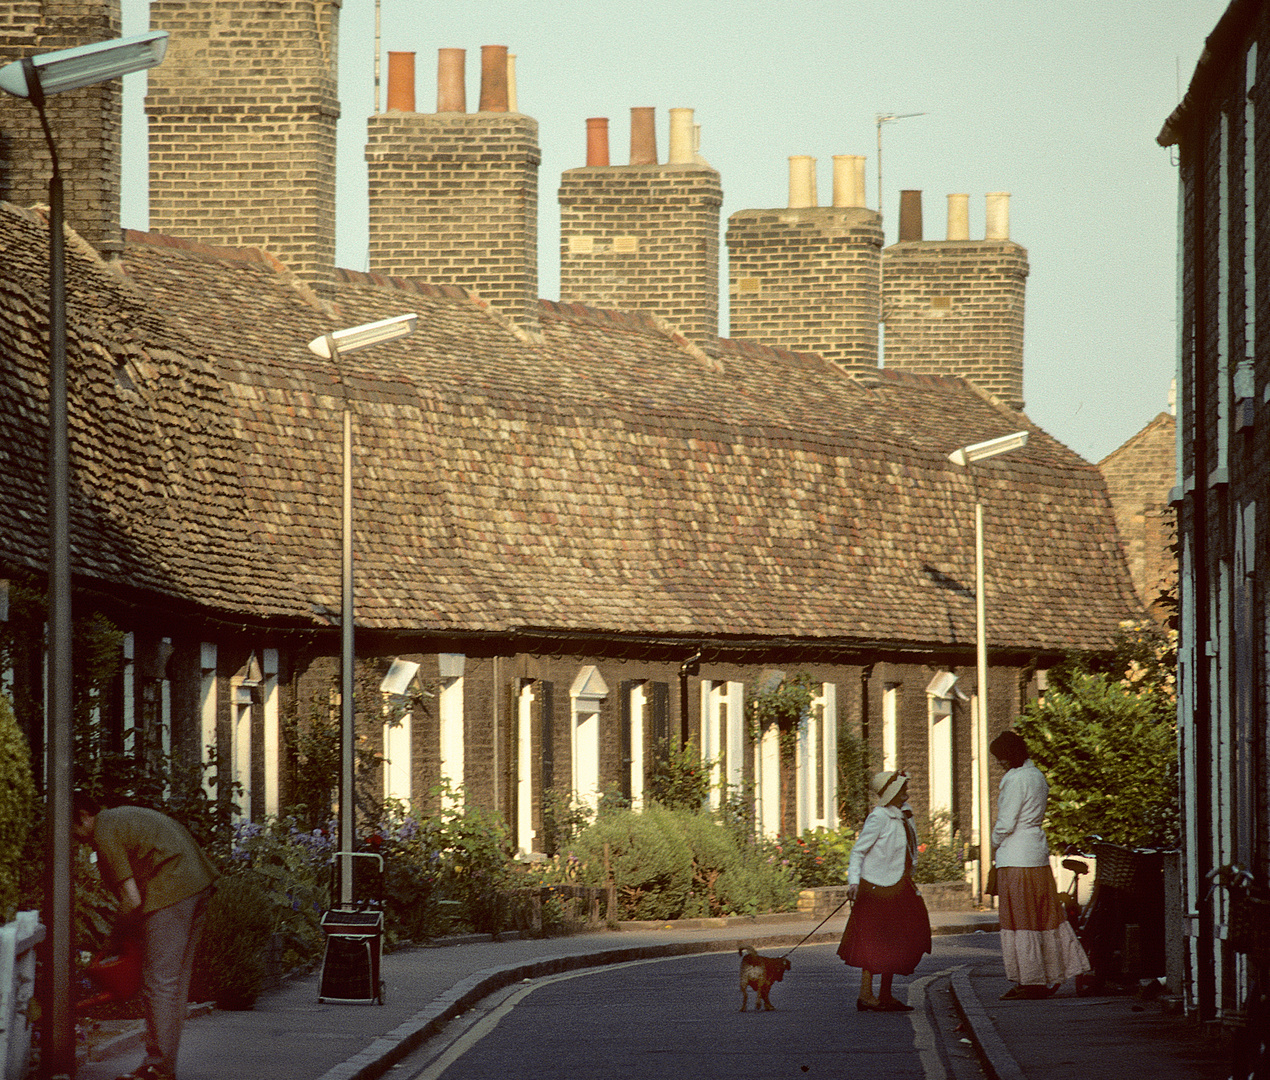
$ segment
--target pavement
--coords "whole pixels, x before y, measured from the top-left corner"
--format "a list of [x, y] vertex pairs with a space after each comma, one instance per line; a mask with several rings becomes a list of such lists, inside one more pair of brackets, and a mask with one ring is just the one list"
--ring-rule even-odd
[[[252, 1010], [228, 1011], [193, 1005], [182, 1043], [180, 1080], [375, 1080], [483, 998], [511, 984], [569, 970], [659, 956], [728, 951], [749, 943], [766, 950], [840, 939], [846, 915], [838, 915], [819, 926], [811, 915], [793, 913], [749, 918], [686, 920], [671, 924], [623, 923], [616, 929], [548, 939], [479, 935], [390, 952], [382, 957], [383, 1005], [318, 1002], [319, 973], [296, 977], [260, 997]], [[1127, 993], [1079, 998], [1071, 982], [1046, 1000], [999, 1001], [1010, 985], [999, 960], [957, 966], [944, 980], [959, 1018], [957, 1041], [971, 1043], [988, 1080], [1098, 1080], [1150, 1072], [1151, 1080], [1224, 1080], [1230, 1075], [1225, 1047], [1161, 1001]], [[111, 1080], [137, 1065], [143, 1044], [137, 1025], [95, 1045], [78, 1069], [78, 1080]], [[930, 912], [934, 934], [996, 934], [996, 912]]]

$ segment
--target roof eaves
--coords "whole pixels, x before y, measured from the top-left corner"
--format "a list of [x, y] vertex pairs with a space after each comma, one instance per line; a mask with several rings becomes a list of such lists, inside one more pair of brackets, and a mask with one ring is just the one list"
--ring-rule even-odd
[[1249, 34], [1264, 5], [1264, 0], [1233, 0], [1207, 39], [1189, 86], [1181, 102], [1169, 116], [1156, 138], [1157, 143], [1164, 147], [1174, 146], [1181, 142], [1186, 129], [1193, 123], [1204, 100], [1227, 72], [1232, 53]]

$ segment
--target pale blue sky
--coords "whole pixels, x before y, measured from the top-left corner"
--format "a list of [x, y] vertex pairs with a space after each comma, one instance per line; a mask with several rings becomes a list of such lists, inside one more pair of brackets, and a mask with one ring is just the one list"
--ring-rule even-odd
[[[585, 164], [585, 118], [609, 116], [613, 163], [626, 162], [631, 106], [656, 106], [661, 157], [668, 146], [668, 108], [691, 107], [701, 128], [701, 154], [722, 174], [723, 222], [734, 211], [786, 205], [789, 155], [816, 156], [820, 202], [828, 205], [833, 154], [867, 154], [868, 204], [877, 207], [877, 113], [926, 113], [883, 128], [883, 203], [887, 243], [894, 242], [899, 189], [922, 189], [926, 238], [944, 237], [947, 193], [970, 193], [971, 238], [982, 238], [985, 193], [1011, 192], [1011, 237], [1028, 249], [1025, 373], [1026, 412], [1034, 422], [1092, 462], [1102, 459], [1166, 408], [1175, 364], [1177, 169], [1155, 136], [1187, 85], [1206, 38], [1226, 8], [1227, 0], [789, 0], [645, 0], [638, 4], [585, 0], [381, 1], [381, 49], [416, 52], [417, 109], [434, 111], [437, 49], [466, 48], [469, 110], [477, 108], [481, 45], [505, 45], [517, 56], [518, 108], [540, 122], [540, 294], [558, 296], [558, 185], [562, 171]], [[343, 267], [366, 268], [365, 119], [374, 109], [374, 0], [344, 0], [341, 16], [337, 259]], [[131, 180], [143, 167], [139, 143], [140, 79], [129, 77], [126, 227], [146, 228], [145, 205]], [[123, 0], [126, 34], [143, 30], [147, 0]]]

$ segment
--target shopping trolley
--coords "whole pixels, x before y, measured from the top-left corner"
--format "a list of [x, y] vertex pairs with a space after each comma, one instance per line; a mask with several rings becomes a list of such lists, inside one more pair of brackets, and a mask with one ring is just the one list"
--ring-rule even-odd
[[[328, 910], [322, 916], [321, 925], [326, 937], [319, 991], [319, 1002], [384, 1004], [384, 990], [380, 969], [384, 923], [384, 861], [382, 856], [372, 853], [339, 852], [332, 866], [332, 896], [341, 896], [341, 873], [349, 874], [353, 887], [350, 891], [354, 898]], [[357, 874], [358, 859], [374, 860], [373, 874]], [[358, 889], [359, 879], [373, 876], [370, 890]]]

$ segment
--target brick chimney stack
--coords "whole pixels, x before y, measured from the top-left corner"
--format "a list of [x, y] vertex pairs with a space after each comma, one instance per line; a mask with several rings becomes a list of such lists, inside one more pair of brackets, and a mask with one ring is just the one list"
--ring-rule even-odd
[[[390, 111], [369, 118], [366, 154], [369, 177], [369, 268], [375, 272], [461, 286], [474, 293], [515, 324], [529, 330], [537, 324], [537, 192], [540, 157], [537, 121], [514, 111], [512, 60], [504, 45], [483, 47], [479, 112], [466, 113], [465, 50], [443, 49], [439, 51], [437, 112]], [[390, 84], [389, 101], [396, 100]]]
[[146, 104], [150, 136], [150, 223], [154, 231], [225, 246], [256, 246], [269, 250], [305, 281], [322, 290], [333, 279], [335, 239], [335, 147], [338, 116], [337, 59], [339, 0], [151, 0], [151, 26], [171, 32], [165, 62], [150, 71]]
[[[117, 79], [48, 97], [46, 109], [65, 182], [65, 216], [67, 224], [104, 255], [121, 250], [120, 215], [121, 161], [121, 81]], [[71, 48], [121, 36], [119, 0], [12, 0], [0, 22], [0, 66], [25, 56]], [[37, 111], [29, 101], [0, 93], [0, 198], [21, 206], [46, 205], [52, 167]]]
[[880, 257], [883, 233], [878, 213], [864, 206], [864, 157], [842, 154], [834, 158], [833, 207], [817, 206], [815, 159], [803, 156], [790, 157], [789, 207], [782, 209], [738, 211], [728, 221], [730, 336], [818, 354], [854, 372], [877, 368]]
[[[628, 165], [608, 165], [597, 150], [588, 152], [587, 166], [565, 171], [559, 191], [561, 214], [561, 301], [649, 313], [667, 322], [695, 344], [712, 349], [718, 340], [718, 237], [722, 189], [719, 175], [697, 152], [698, 136], [691, 109], [671, 109], [670, 159], [665, 165], [658, 162], [653, 108], [641, 107], [631, 109], [631, 153]], [[598, 129], [588, 120], [589, 133]]]
[[885, 366], [919, 372], [961, 376], [1014, 408], [1023, 409], [1023, 352], [1025, 285], [1029, 269], [1026, 249], [1009, 239], [1008, 193], [991, 193], [986, 196], [985, 240], [968, 240], [964, 195], [949, 196], [949, 234], [946, 240], [922, 240], [920, 228], [920, 192], [902, 192], [900, 196], [913, 196], [918, 220], [905, 223], [903, 200], [901, 207], [900, 241], [883, 251], [883, 319], [885, 326]]

